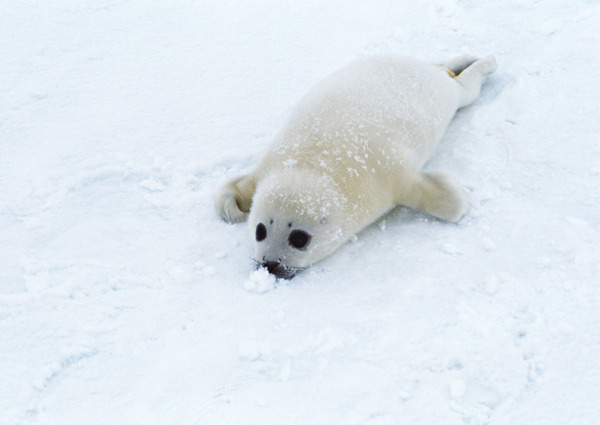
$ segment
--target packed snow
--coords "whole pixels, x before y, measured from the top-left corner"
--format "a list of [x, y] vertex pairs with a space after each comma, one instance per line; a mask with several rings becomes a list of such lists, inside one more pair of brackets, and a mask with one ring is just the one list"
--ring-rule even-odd
[[[0, 28], [0, 424], [201, 424], [350, 424], [363, 425], [420, 424], [583, 425], [600, 423], [600, 193], [599, 42], [600, 6], [596, 1], [572, 0], [481, 2], [473, 0], [391, 1], [148, 2], [132, 0], [71, 1], [2, 1]], [[459, 224], [448, 224], [400, 207], [366, 229], [331, 256], [291, 280], [283, 282], [252, 266], [252, 233], [245, 224], [229, 225], [219, 220], [213, 206], [214, 192], [226, 180], [251, 170], [300, 97], [322, 78], [357, 57], [391, 52], [436, 62], [460, 54], [495, 55], [499, 66], [475, 104], [457, 113], [428, 168], [457, 176], [468, 191], [472, 210]]]

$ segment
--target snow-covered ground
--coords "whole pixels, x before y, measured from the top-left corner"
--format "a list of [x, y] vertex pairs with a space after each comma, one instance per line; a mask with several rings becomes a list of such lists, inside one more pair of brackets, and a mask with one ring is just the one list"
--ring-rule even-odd
[[[600, 4], [592, 0], [436, 1], [187, 1], [157, 2], [129, 0], [67, 1], [3, 0], [0, 15], [0, 424], [182, 424], [218, 425], [287, 424], [423, 425], [427, 424], [584, 425], [600, 423], [600, 117]], [[459, 112], [429, 167], [455, 174], [470, 191], [471, 211], [458, 225], [447, 224], [399, 207], [329, 258], [290, 281], [276, 282], [251, 269], [252, 242], [248, 226], [219, 222], [213, 207], [213, 192], [225, 180], [250, 170], [297, 100], [316, 82], [354, 58], [375, 53], [399, 53], [433, 61], [464, 53], [496, 56], [499, 67], [474, 105]]]

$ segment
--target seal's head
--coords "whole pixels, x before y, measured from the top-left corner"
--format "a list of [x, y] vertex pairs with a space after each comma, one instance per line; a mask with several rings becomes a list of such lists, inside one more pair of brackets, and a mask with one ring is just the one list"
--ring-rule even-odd
[[290, 278], [331, 253], [350, 236], [346, 234], [348, 216], [344, 213], [347, 201], [345, 197], [337, 191], [335, 181], [329, 176], [310, 170], [292, 168], [269, 175], [262, 179], [255, 192], [249, 218], [249, 224], [255, 240], [255, 260], [259, 267], [265, 267], [279, 278]]

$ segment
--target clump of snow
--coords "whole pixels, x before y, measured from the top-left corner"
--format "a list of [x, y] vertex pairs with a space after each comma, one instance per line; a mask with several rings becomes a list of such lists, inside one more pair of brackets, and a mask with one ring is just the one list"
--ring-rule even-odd
[[166, 187], [164, 184], [153, 179], [146, 179], [140, 183], [140, 187], [142, 187], [150, 191], [162, 191], [166, 189]]
[[489, 237], [486, 237], [482, 238], [482, 244], [485, 250], [486, 249], [488, 251], [492, 251], [496, 249], [497, 248], [497, 244], [490, 238]]
[[244, 281], [243, 288], [250, 292], [258, 293], [262, 293], [270, 291], [275, 288], [275, 285], [277, 280], [274, 275], [269, 273], [267, 269], [263, 267], [262, 267], [250, 272], [248, 279]]
[[240, 358], [245, 360], [252, 361], [256, 361], [260, 359], [262, 355], [262, 350], [260, 345], [257, 341], [253, 340], [246, 339], [239, 342], [238, 354]]
[[440, 248], [444, 253], [455, 256], [461, 255], [461, 250], [459, 246], [455, 243], [451, 241], [445, 241], [447, 242], [443, 242]]

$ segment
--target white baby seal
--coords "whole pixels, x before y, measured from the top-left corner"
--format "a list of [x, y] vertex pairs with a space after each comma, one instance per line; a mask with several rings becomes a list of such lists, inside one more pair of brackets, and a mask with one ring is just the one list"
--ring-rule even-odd
[[289, 278], [331, 253], [357, 232], [397, 205], [402, 205], [421, 210], [435, 217], [452, 222], [458, 221], [467, 211], [468, 203], [464, 192], [451, 178], [443, 174], [422, 171], [422, 167], [429, 158], [457, 109], [467, 106], [476, 99], [487, 76], [496, 70], [496, 61], [492, 56], [482, 59], [470, 56], [461, 56], [440, 64], [428, 64], [410, 58], [378, 56], [358, 60], [335, 72], [311, 90], [299, 103], [253, 172], [226, 183], [217, 194], [216, 207], [221, 217], [228, 222], [245, 221], [247, 211], [255, 243], [255, 261], [278, 277]]

